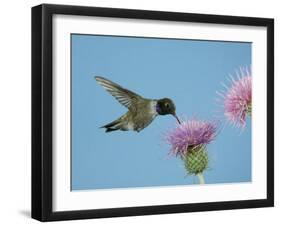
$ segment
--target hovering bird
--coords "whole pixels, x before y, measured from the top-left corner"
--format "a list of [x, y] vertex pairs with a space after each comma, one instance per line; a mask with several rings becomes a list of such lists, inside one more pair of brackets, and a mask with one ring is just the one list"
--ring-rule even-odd
[[116, 120], [101, 127], [106, 129], [105, 133], [106, 132], [116, 131], [117, 130], [126, 131], [130, 130], [139, 132], [146, 127], [153, 121], [156, 116], [163, 115], [172, 114], [177, 120], [179, 124], [180, 122], [175, 112], [176, 108], [172, 100], [168, 98], [158, 99], [150, 99], [144, 98], [137, 94], [103, 77], [95, 76], [97, 82], [123, 105], [128, 109], [127, 113], [126, 113]]

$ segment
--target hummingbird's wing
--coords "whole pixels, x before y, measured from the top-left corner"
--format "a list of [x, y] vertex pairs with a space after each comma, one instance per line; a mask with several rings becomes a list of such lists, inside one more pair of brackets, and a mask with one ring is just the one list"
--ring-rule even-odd
[[143, 98], [139, 95], [129, 90], [124, 88], [117, 84], [105, 78], [99, 76], [95, 76], [96, 81], [104, 88], [114, 97], [123, 105], [129, 109], [133, 107], [134, 103], [135, 103], [140, 99], [142, 99]]

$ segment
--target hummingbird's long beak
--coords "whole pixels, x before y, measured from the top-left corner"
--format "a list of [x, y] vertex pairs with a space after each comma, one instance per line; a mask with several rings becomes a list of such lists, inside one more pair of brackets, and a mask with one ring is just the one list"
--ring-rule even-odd
[[179, 119], [176, 114], [173, 114], [173, 115], [177, 120], [180, 125], [181, 123]]

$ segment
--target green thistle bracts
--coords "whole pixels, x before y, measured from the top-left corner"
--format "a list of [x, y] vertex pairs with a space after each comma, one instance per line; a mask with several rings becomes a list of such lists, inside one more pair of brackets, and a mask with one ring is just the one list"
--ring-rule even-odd
[[184, 157], [183, 156], [184, 164], [185, 168], [189, 174], [193, 174], [195, 175], [202, 174], [204, 170], [206, 170], [208, 166], [208, 155], [206, 151], [206, 147], [204, 146], [198, 146], [196, 147], [191, 149], [187, 151]]

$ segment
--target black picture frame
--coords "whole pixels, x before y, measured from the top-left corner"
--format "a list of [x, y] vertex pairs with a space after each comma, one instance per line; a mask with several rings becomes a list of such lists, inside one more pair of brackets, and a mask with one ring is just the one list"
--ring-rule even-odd
[[[219, 210], [265, 207], [274, 206], [274, 19], [260, 18], [229, 16], [196, 14], [172, 12], [150, 11], [126, 9], [73, 6], [44, 4], [32, 8], [32, 218], [42, 221], [48, 221], [113, 217], [158, 214]], [[267, 28], [267, 198], [255, 200], [216, 202], [188, 204], [172, 204], [168, 205], [102, 209], [84, 210], [79, 210], [56, 212], [52, 211], [52, 187], [53, 183], [52, 178], [52, 109], [53, 111], [52, 92], [53, 83], [52, 74], [52, 19], [54, 14], [75, 15], [120, 18], [128, 18], [154, 20], [206, 23], [229, 25], [236, 25], [259, 26]]]

